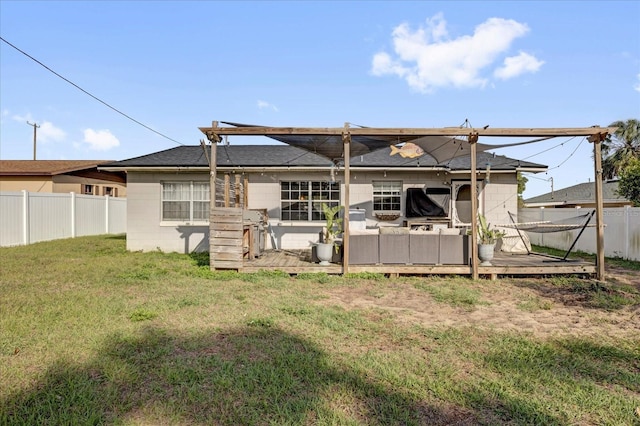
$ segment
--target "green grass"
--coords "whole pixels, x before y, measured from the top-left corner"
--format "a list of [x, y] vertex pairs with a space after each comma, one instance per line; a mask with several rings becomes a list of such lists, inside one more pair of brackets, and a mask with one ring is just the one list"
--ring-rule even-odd
[[[612, 266], [631, 270], [640, 271], [640, 262], [636, 261], [623, 259], [618, 257], [606, 257], [606, 264]], [[564, 257], [566, 250], [561, 250], [542, 246], [532, 245], [532, 249], [534, 252], [547, 254], [559, 257]], [[578, 259], [583, 259], [594, 263], [596, 259], [596, 255], [587, 253], [580, 251], [572, 251], [569, 256], [569, 258]]]
[[[373, 297], [385, 297], [400, 285], [428, 293], [435, 301], [467, 310], [483, 304], [482, 290], [487, 287], [517, 287], [518, 280], [481, 284], [459, 278], [403, 278], [392, 280], [371, 273], [346, 277], [310, 274], [293, 277], [275, 271], [252, 274], [208, 271], [208, 259], [202, 255], [126, 252], [123, 238], [102, 236], [69, 239], [0, 250], [0, 425], [139, 424], [293, 425], [298, 424], [342, 425], [555, 424], [639, 425], [633, 410], [640, 406], [640, 341], [609, 336], [538, 338], [526, 333], [490, 331], [474, 327], [439, 327], [397, 320], [393, 312], [372, 308], [346, 308], [331, 302], [329, 291], [366, 288]], [[576, 295], [608, 293], [587, 281], [567, 278], [545, 281], [549, 288], [574, 289]], [[522, 299], [522, 310], [546, 309], [545, 298]], [[586, 308], [608, 310], [608, 304], [588, 303]]]
[[461, 307], [468, 309], [473, 309], [478, 305], [487, 304], [481, 300], [481, 293], [470, 280], [458, 278], [433, 278], [421, 280], [413, 285], [417, 288], [426, 291], [438, 302], [445, 303], [452, 306]]

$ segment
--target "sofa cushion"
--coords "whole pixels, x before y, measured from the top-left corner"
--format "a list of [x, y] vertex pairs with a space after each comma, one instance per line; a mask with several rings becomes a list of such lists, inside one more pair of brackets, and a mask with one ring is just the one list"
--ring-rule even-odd
[[460, 229], [458, 228], [442, 228], [439, 230], [441, 235], [460, 235]]
[[439, 235], [441, 231], [437, 230], [410, 230], [410, 234], [413, 235]]
[[409, 230], [410, 231], [408, 227], [380, 227], [380, 234], [383, 235], [405, 235], [409, 234]]
[[373, 229], [349, 229], [349, 235], [377, 235], [379, 234], [379, 230], [380, 229], [377, 228]]

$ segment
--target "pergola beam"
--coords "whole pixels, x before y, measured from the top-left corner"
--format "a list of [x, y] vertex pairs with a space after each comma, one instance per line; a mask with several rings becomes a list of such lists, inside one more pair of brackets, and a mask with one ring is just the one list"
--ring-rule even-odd
[[[613, 133], [615, 128], [602, 127], [594, 126], [595, 127], [577, 128], [462, 128], [455, 127], [435, 128], [367, 128], [349, 127], [350, 136], [413, 136], [417, 137], [432, 136], [455, 136], [464, 137], [474, 133], [480, 137], [484, 136], [489, 137], [563, 137], [604, 135]], [[262, 136], [291, 135], [316, 135], [320, 136], [337, 135], [342, 135], [345, 131], [344, 127], [338, 128], [292, 127], [263, 127], [259, 126], [237, 127], [224, 127], [214, 126], [212, 127], [199, 127], [201, 131], [211, 139], [214, 135]]]

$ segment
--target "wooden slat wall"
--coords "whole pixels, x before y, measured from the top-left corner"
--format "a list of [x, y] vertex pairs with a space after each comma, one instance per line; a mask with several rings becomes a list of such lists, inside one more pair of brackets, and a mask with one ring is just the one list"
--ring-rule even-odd
[[241, 208], [219, 207], [211, 209], [210, 222], [210, 265], [211, 269], [242, 269], [243, 263], [243, 216]]

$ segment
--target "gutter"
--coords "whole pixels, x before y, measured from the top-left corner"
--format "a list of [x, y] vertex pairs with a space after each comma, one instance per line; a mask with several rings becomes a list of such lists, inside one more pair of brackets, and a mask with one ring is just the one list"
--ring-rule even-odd
[[[150, 167], [138, 166], [130, 167], [98, 167], [98, 170], [125, 172], [193, 172], [208, 173], [211, 169], [207, 166], [154, 166]], [[263, 172], [312, 171], [328, 172], [332, 167], [324, 166], [320, 166], [270, 167], [272, 166], [259, 167], [253, 166], [247, 167], [235, 166], [237, 167], [221, 166], [215, 169], [219, 171], [227, 171], [254, 172], [259, 173]], [[351, 166], [350, 171], [401, 171], [414, 172], [422, 170], [433, 171], [443, 171], [453, 174], [468, 174], [471, 170], [452, 170], [446, 167], [439, 166], [403, 167], [389, 167], [377, 166], [373, 167], [359, 166]], [[507, 170], [492, 169], [490, 173], [513, 173], [514, 171], [537, 172], [545, 172], [547, 169], [526, 168], [519, 167]], [[483, 169], [478, 169], [479, 174], [483, 172]], [[344, 166], [337, 169], [344, 170]]]

